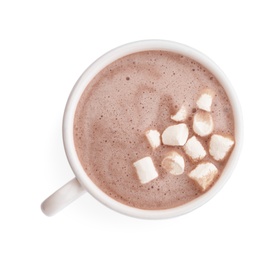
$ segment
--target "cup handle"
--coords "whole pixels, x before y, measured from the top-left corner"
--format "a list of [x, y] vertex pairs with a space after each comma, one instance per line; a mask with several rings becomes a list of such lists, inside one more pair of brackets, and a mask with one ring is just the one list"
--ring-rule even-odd
[[41, 209], [45, 215], [50, 216], [52, 216], [67, 206], [72, 202], [81, 196], [85, 191], [83, 187], [81, 185], [76, 178], [74, 178], [59, 189], [54, 193], [47, 198], [41, 205]]

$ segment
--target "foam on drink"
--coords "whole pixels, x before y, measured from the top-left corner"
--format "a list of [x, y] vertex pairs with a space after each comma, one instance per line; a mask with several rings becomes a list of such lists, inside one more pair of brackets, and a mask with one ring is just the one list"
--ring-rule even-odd
[[[94, 183], [110, 197], [129, 206], [145, 209], [162, 209], [175, 207], [191, 201], [202, 194], [201, 188], [186, 173], [191, 172], [197, 164], [190, 160], [185, 160], [185, 167], [184, 174], [178, 175], [168, 174], [161, 164], [163, 159], [172, 149], [185, 159], [187, 156], [182, 146], [173, 146], [161, 145], [154, 150], [144, 135], [148, 129], [155, 129], [162, 133], [169, 126], [177, 123], [171, 119], [171, 115], [175, 115], [184, 103], [188, 115], [184, 122], [189, 131], [188, 139], [193, 136], [193, 116], [200, 110], [196, 103], [200, 94], [207, 87], [215, 93], [212, 102], [212, 118], [214, 122], [216, 133], [227, 136], [234, 136], [234, 123], [232, 109], [227, 96], [223, 88], [214, 76], [203, 66], [191, 59], [175, 53], [162, 51], [146, 51], [132, 54], [119, 59], [103, 69], [89, 84], [85, 90], [80, 100], [76, 111], [74, 123], [74, 140], [77, 153], [83, 168]], [[132, 163], [147, 156], [151, 157], [159, 176], [147, 183], [143, 184], [138, 180], [136, 170]], [[216, 164], [218, 175], [222, 172], [227, 160], [218, 163], [208, 152], [203, 160]], [[204, 150], [209, 151], [210, 136], [199, 137]]]

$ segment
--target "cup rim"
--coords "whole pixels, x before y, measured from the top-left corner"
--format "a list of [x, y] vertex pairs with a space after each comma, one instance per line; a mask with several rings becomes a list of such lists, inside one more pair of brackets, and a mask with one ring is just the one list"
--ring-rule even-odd
[[[75, 84], [68, 98], [64, 113], [62, 130], [63, 134], [63, 141], [66, 155], [74, 174], [83, 187], [95, 198], [103, 204], [118, 212], [129, 216], [146, 219], [159, 219], [175, 217], [189, 212], [201, 206], [210, 200], [225, 184], [231, 175], [237, 163], [241, 151], [243, 136], [243, 124], [241, 107], [235, 91], [230, 82], [224, 73], [211, 59], [201, 52], [181, 43], [165, 40], [157, 40], [144, 40], [128, 43], [115, 48], [101, 56], [88, 67], [79, 78]], [[177, 207], [167, 209], [153, 210], [147, 210], [131, 207], [121, 203], [110, 197], [97, 186], [93, 183], [84, 170], [79, 160], [75, 149], [73, 132], [74, 126], [74, 117], [76, 108], [79, 100], [84, 90], [95, 75], [96, 75], [105, 67], [109, 64], [118, 59], [129, 54], [142, 51], [148, 51], [151, 50], [158, 50], [175, 52], [188, 57], [198, 62], [205, 67], [214, 75], [224, 88], [229, 98], [233, 110], [235, 129], [235, 145], [221, 176], [216, 182], [212, 188], [197, 198], [189, 202]]]

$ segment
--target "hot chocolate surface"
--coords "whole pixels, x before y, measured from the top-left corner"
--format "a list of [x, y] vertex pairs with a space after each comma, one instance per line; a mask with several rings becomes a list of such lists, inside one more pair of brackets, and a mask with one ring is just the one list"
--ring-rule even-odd
[[[215, 92], [211, 112], [214, 123], [214, 133], [234, 136], [234, 123], [232, 111], [228, 98], [223, 88], [213, 75], [198, 63], [184, 56], [170, 52], [160, 51], [149, 51], [136, 53], [126, 56], [112, 63], [101, 71], [89, 84], [81, 97], [76, 111], [74, 123], [74, 141], [78, 156], [84, 169], [93, 182], [107, 194], [116, 200], [130, 206], [145, 209], [162, 209], [175, 207], [191, 201], [202, 194], [199, 188], [186, 174], [197, 166], [186, 155], [182, 147], [174, 147], [162, 145], [153, 150], [145, 136], [145, 132], [150, 129], [155, 129], [162, 133], [167, 127], [176, 123], [171, 119], [171, 115], [175, 114], [183, 103], [187, 107], [188, 116], [185, 122], [189, 129], [189, 138], [193, 136], [192, 126], [194, 113], [198, 110], [196, 102], [201, 92], [207, 88]], [[137, 176], [133, 163], [146, 156], [151, 156], [159, 176], [147, 184], [141, 184]], [[161, 166], [161, 162], [165, 155], [172, 150], [176, 151], [184, 157], [185, 163], [185, 170], [184, 174], [176, 176], [166, 173]], [[221, 174], [227, 160], [217, 162], [208, 154], [203, 160], [214, 163]], [[202, 137], [197, 136], [207, 152], [210, 136]]]

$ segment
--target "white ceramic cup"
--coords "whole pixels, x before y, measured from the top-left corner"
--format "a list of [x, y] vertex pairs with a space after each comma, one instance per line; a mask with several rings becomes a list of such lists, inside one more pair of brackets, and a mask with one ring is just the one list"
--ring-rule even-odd
[[[75, 200], [81, 195], [86, 192], [90, 193], [96, 199], [110, 208], [118, 212], [134, 217], [148, 219], [158, 219], [174, 217], [187, 213], [206, 203], [222, 188], [229, 178], [238, 160], [242, 144], [242, 137], [243, 133], [241, 108], [234, 90], [226, 76], [216, 64], [202, 53], [192, 48], [182, 44], [174, 42], [162, 40], [144, 40], [127, 44], [116, 48], [103, 55], [86, 69], [76, 83], [70, 95], [65, 109], [63, 123], [63, 137], [64, 145], [67, 157], [76, 178], [74, 178], [54, 193], [43, 202], [41, 206], [43, 212], [49, 216], [53, 215]], [[221, 176], [210, 190], [190, 202], [177, 207], [163, 210], [144, 210], [128, 206], [113, 199], [106, 194], [94, 184], [85, 172], [79, 160], [74, 146], [73, 127], [75, 111], [80, 98], [86, 87], [93, 77], [98, 74], [101, 70], [114, 61], [128, 54], [147, 50], [159, 50], [175, 52], [191, 58], [200, 63], [212, 73], [223, 86], [230, 100], [233, 111], [235, 123], [235, 145], [227, 164]]]

